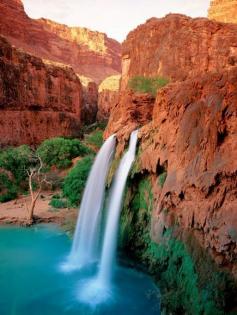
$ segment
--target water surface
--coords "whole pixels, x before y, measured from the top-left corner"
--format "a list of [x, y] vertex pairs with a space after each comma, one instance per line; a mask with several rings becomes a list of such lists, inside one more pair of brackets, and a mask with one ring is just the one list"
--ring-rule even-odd
[[[101, 315], [143, 315], [147, 314], [152, 315], [159, 315], [158, 291], [150, 277], [132, 269], [122, 267], [118, 267], [115, 271], [115, 275], [112, 284], [112, 289], [108, 292], [103, 292], [101, 288], [96, 288], [93, 282], [98, 270], [97, 266], [89, 266], [78, 271], [67, 273], [62, 271], [60, 267], [71, 247], [71, 240], [60, 229], [55, 226], [47, 225], [41, 225], [30, 228], [4, 227], [0, 228], [0, 315], [88, 315], [92, 314]], [[92, 290], [97, 290], [96, 294]]]

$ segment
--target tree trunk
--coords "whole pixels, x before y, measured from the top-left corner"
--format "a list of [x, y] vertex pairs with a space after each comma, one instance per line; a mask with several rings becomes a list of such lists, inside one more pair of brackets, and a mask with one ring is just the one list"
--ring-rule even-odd
[[32, 200], [29, 210], [28, 216], [28, 220], [29, 224], [32, 224], [34, 220], [34, 209], [36, 204], [37, 198], [37, 197], [33, 199], [35, 200]]

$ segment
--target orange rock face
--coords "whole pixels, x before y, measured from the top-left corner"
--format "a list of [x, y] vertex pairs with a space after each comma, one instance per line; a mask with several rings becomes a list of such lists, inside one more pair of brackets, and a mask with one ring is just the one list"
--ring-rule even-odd
[[139, 159], [140, 171], [157, 178], [164, 170], [168, 174], [163, 188], [157, 189], [157, 179], [154, 185], [155, 198], [157, 202], [153, 215], [153, 238], [158, 241], [160, 236], [159, 232], [171, 226], [175, 222], [184, 230], [191, 229], [202, 246], [206, 248], [217, 262], [229, 268], [237, 278], [237, 241], [236, 237], [237, 229], [237, 219], [236, 215], [237, 203], [236, 195], [237, 191], [237, 97], [236, 89], [237, 79], [237, 66], [234, 69], [221, 74], [206, 74], [199, 78], [171, 84], [159, 92], [152, 112], [153, 105], [142, 97], [128, 92], [122, 93], [118, 106], [113, 109], [106, 132], [105, 137], [116, 132], [119, 144], [117, 154], [121, 154], [132, 130], [144, 124], [139, 133], [141, 153]]
[[108, 76], [119, 73], [121, 69], [120, 52], [121, 54], [121, 45], [114, 40], [107, 37], [106, 34], [91, 31], [84, 28], [71, 28], [45, 19], [35, 20], [29, 18], [24, 11], [22, 1], [18, 0], [0, 0], [0, 33], [6, 37], [14, 45], [36, 56], [46, 59], [51, 60], [69, 65], [78, 73], [88, 77], [98, 83]]
[[97, 119], [100, 121], [104, 121], [108, 120], [112, 109], [118, 103], [119, 97], [119, 92], [121, 75], [116, 75], [118, 76], [112, 76], [107, 78], [101, 83], [99, 87], [98, 108]]
[[24, 143], [32, 144], [36, 144], [47, 138], [62, 135], [78, 135], [81, 124], [82, 88], [79, 78], [71, 68], [67, 67], [62, 68], [52, 64], [44, 63], [41, 59], [22, 52], [14, 48], [2, 37], [0, 37], [0, 137], [0, 141], [1, 145], [16, 145]]
[[[123, 48], [123, 59], [128, 70], [123, 72], [122, 81], [125, 89], [128, 78], [135, 75], [145, 75], [150, 76], [161, 74], [170, 76], [174, 81], [159, 91], [154, 105], [144, 102], [144, 97], [128, 91], [121, 91], [119, 103], [113, 108], [105, 134], [105, 138], [116, 132], [119, 144], [117, 154], [120, 155], [124, 149], [132, 130], [141, 127], [139, 132], [140, 144], [138, 160], [139, 173], [148, 174], [152, 178], [155, 203], [152, 220], [152, 231], [153, 239], [158, 242], [164, 230], [175, 225], [179, 226], [181, 233], [187, 230], [191, 232], [206, 251], [211, 254], [217, 264], [227, 268], [237, 279], [237, 218], [236, 214], [237, 204], [237, 89], [237, 72], [235, 43], [237, 38], [237, 29], [235, 25], [222, 24], [202, 19], [192, 19], [175, 15], [161, 20], [153, 19], [129, 34]], [[167, 176], [163, 188], [157, 184], [159, 176], [166, 172]], [[160, 72], [158, 64], [162, 65]]]
[[159, 237], [156, 233], [157, 223], [162, 224], [167, 228], [176, 221], [183, 229], [191, 229], [201, 243], [213, 256], [219, 263], [221, 257], [221, 264], [229, 268], [237, 276], [236, 262], [237, 254], [237, 240], [235, 236], [237, 231], [237, 219], [236, 215], [237, 201], [236, 197], [237, 189], [237, 144], [236, 140], [237, 134], [237, 95], [235, 87], [237, 83], [237, 68], [220, 74], [208, 74], [196, 79], [190, 79], [185, 82], [172, 84], [159, 93], [154, 107], [152, 123], [141, 130], [142, 143], [141, 148], [142, 154], [140, 160], [141, 168], [157, 176], [165, 170], [167, 174], [167, 178], [163, 187], [157, 194], [157, 204], [153, 216], [156, 223], [153, 227], [154, 238]]
[[208, 15], [209, 18], [220, 22], [231, 23], [237, 23], [237, 0], [212, 0], [210, 6], [209, 10]]
[[125, 89], [130, 78], [138, 75], [147, 76], [163, 76], [175, 81], [179, 80], [183, 80], [191, 76], [195, 77], [201, 73], [229, 69], [237, 64], [237, 25], [230, 25], [218, 23], [202, 18], [194, 19], [181, 15], [169, 15], [164, 18], [159, 19], [155, 18], [150, 19], [144, 24], [137, 27], [134, 31], [130, 32], [122, 48], [122, 89]]
[[125, 91], [119, 95], [119, 102], [112, 108], [110, 118], [106, 129], [104, 134], [105, 138], [106, 138], [115, 132], [118, 140], [117, 151], [117, 155], [121, 154], [129, 138], [132, 131], [139, 128], [152, 120], [152, 114], [155, 101], [154, 97], [148, 94], [135, 94], [129, 91]]

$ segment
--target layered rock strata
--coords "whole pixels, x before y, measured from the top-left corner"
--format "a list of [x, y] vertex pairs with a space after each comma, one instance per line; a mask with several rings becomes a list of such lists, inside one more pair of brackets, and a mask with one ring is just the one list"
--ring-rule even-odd
[[39, 57], [72, 66], [75, 71], [81, 75], [89, 77], [94, 81], [98, 83], [108, 76], [120, 73], [121, 65], [120, 52], [121, 54], [121, 45], [115, 40], [108, 38], [106, 34], [92, 31], [86, 28], [74, 27], [70, 27], [56, 23], [52, 21], [44, 19], [37, 20], [31, 19], [25, 13], [22, 1], [18, 0], [0, 0], [0, 34], [4, 35], [13, 45]]
[[133, 31], [129, 33], [122, 47], [122, 79], [121, 84], [122, 90], [126, 89], [129, 79], [136, 76], [149, 76], [147, 77], [161, 76], [166, 77], [173, 81], [184, 80], [191, 76], [193, 77], [197, 76], [201, 73], [206, 73], [212, 71], [221, 71], [229, 69], [237, 64], [237, 25], [217, 23], [203, 18], [192, 19], [186, 16], [170, 14], [164, 18], [153, 18], [149, 20], [144, 24], [139, 26]]
[[63, 67], [50, 63], [45, 63], [41, 59], [13, 48], [6, 39], [0, 36], [0, 141], [1, 145], [18, 145], [24, 143], [35, 145], [47, 138], [58, 136], [78, 135], [80, 129], [81, 123], [82, 93], [82, 86], [78, 77], [70, 67]]

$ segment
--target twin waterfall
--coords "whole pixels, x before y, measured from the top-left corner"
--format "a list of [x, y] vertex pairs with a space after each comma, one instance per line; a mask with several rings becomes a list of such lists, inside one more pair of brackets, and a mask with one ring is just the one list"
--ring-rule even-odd
[[[80, 213], [75, 231], [71, 253], [66, 267], [70, 269], [79, 268], [85, 266], [94, 262], [98, 262], [99, 271], [96, 280], [100, 287], [109, 287], [112, 278], [115, 262], [119, 221], [122, 204], [123, 195], [128, 175], [135, 158], [138, 130], [132, 132], [130, 139], [128, 150], [124, 155], [116, 172], [109, 195], [109, 199], [105, 227], [105, 232], [101, 230], [102, 220], [102, 212], [104, 203], [106, 179], [113, 157], [115, 149], [116, 139], [114, 135], [107, 139], [100, 150], [96, 158], [87, 182], [80, 208]], [[104, 236], [102, 238], [102, 246], [100, 240], [101, 231]]]
[[80, 215], [79, 215], [73, 240], [72, 250], [69, 258], [68, 267], [74, 269], [91, 263], [99, 259], [99, 238], [101, 218], [101, 211], [103, 206], [105, 190], [105, 185], [106, 179], [113, 157], [116, 143], [116, 139], [114, 135], [110, 136], [100, 150], [93, 165], [85, 188], [80, 207]]
[[127, 178], [133, 162], [135, 158], [136, 150], [137, 137], [138, 131], [134, 131], [131, 135], [130, 140], [128, 151], [124, 155], [121, 161], [115, 176], [110, 196], [108, 210], [108, 216], [106, 226], [101, 259], [100, 263], [100, 267], [98, 277], [100, 283], [104, 286], [108, 286], [111, 280], [112, 276], [112, 272], [115, 261], [116, 250], [117, 244], [117, 238], [119, 222], [120, 213], [122, 205], [122, 200]]

